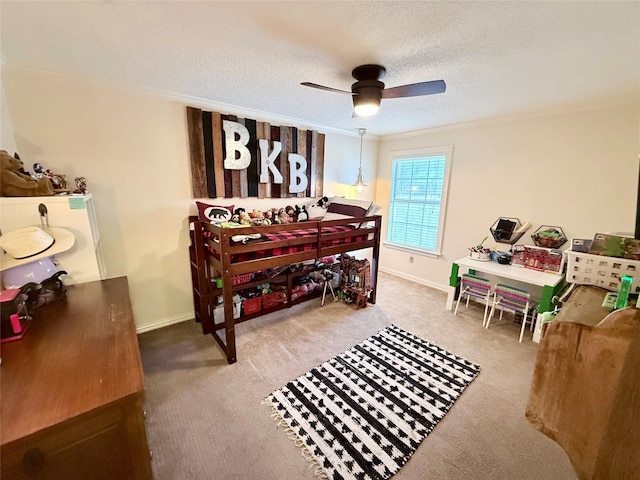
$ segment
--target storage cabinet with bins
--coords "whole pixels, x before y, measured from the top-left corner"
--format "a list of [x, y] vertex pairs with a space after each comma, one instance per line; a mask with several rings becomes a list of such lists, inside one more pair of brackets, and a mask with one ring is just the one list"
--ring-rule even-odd
[[61, 253], [55, 256], [59, 269], [68, 272], [63, 278], [65, 284], [73, 284], [105, 279], [106, 271], [102, 255], [100, 237], [92, 194], [80, 195], [51, 196], [37, 197], [0, 197], [0, 230], [5, 233], [25, 227], [42, 225], [39, 209], [40, 204], [46, 205], [48, 224], [53, 227], [64, 227], [75, 235], [75, 244], [69, 251]]

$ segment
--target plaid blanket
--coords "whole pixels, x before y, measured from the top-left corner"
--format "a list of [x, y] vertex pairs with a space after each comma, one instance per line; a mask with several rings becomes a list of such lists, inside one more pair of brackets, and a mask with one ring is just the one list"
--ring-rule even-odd
[[[255, 245], [256, 249], [252, 251], [233, 255], [231, 259], [232, 263], [236, 263], [256, 259], [314, 250], [316, 247], [317, 229], [296, 229], [296, 230], [262, 233], [262, 238], [254, 240], [247, 241]], [[297, 238], [308, 238], [312, 241], [308, 243], [290, 246], [272, 248], [268, 248], [268, 242], [286, 240]], [[333, 239], [330, 241], [330, 245], [335, 245], [363, 241], [367, 238], [365, 234], [354, 237], [348, 237]], [[322, 234], [345, 232], [351, 231], [354, 227], [346, 225], [339, 225], [330, 227], [322, 227]], [[265, 243], [265, 248], [260, 248], [262, 243]], [[217, 257], [217, 252], [210, 250]], [[205, 232], [205, 236], [209, 236], [209, 232]]]

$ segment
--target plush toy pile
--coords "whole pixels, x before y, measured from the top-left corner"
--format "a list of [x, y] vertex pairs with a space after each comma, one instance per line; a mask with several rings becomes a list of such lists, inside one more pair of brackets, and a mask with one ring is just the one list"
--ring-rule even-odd
[[317, 202], [308, 206], [289, 205], [281, 208], [271, 208], [265, 211], [261, 211], [254, 209], [250, 212], [240, 207], [235, 209], [230, 221], [221, 223], [222, 227], [245, 226], [257, 226], [277, 224], [286, 224], [311, 220], [318, 220], [322, 218], [326, 212], [327, 197], [323, 197]]
[[7, 151], [3, 150], [0, 153], [1, 168], [0, 177], [0, 195], [6, 197], [25, 197], [53, 195], [54, 189], [51, 180], [46, 177], [35, 179], [25, 172], [23, 167], [23, 163], [18, 156], [11, 156]]

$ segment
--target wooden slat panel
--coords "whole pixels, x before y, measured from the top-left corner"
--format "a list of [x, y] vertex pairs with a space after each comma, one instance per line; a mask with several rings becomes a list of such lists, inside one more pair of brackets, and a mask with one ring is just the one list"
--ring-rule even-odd
[[288, 154], [291, 150], [292, 134], [292, 127], [287, 127], [281, 126], [281, 140], [283, 148], [281, 154], [281, 168], [280, 170], [283, 177], [283, 182], [280, 194], [280, 198], [287, 198], [291, 196], [289, 192], [289, 184], [290, 178], [289, 171]]
[[316, 198], [316, 191], [317, 153], [317, 139], [318, 135], [317, 131], [309, 131], [309, 145], [310, 149], [309, 166], [310, 177], [309, 192], [309, 197]]
[[250, 138], [247, 148], [251, 154], [251, 163], [246, 172], [247, 178], [247, 195], [250, 197], [258, 197], [259, 169], [259, 158], [257, 154], [257, 146], [258, 142], [257, 129], [257, 121], [250, 119], [245, 119], [245, 126], [249, 132]]
[[[271, 198], [281, 198], [281, 191], [283, 188], [280, 184], [274, 183], [271, 179]], [[281, 141], [280, 127], [276, 126], [271, 126], [271, 141]], [[279, 155], [274, 161], [276, 168], [281, 172], [281, 155]]]
[[215, 198], [216, 196], [215, 179], [213, 150], [212, 127], [212, 116], [211, 112], [203, 111], [202, 114], [203, 134], [204, 140], [205, 165], [206, 175], [206, 186], [209, 199], [210, 198]]
[[[224, 195], [227, 199], [233, 197], [233, 181], [232, 170], [224, 169]], [[223, 130], [221, 130], [222, 141], [223, 151], [223, 163], [224, 161], [224, 156], [226, 156], [226, 137]], [[222, 121], [227, 120], [231, 120], [231, 117], [228, 115], [221, 115]]]
[[[260, 171], [261, 157], [259, 145], [257, 140], [262, 139], [269, 139], [265, 134], [266, 129], [267, 131], [268, 129], [270, 134], [270, 127], [264, 122], [256, 122], [256, 134], [257, 136], [255, 153], [256, 157], [258, 176], [258, 181], [259, 183]], [[258, 183], [257, 190], [257, 198], [267, 198], [267, 184]]]
[[[307, 160], [307, 166], [306, 170], [307, 180], [308, 182], [309, 169], [307, 151], [307, 141], [306, 143], [307, 138], [305, 130], [297, 130], [297, 144], [296, 153], [300, 154], [303, 157]], [[306, 195], [306, 190], [295, 194], [299, 198], [304, 198]]]
[[324, 149], [325, 135], [314, 131], [314, 134], [317, 134], [316, 155], [316, 165], [312, 175], [315, 175], [315, 196], [319, 197], [323, 197], [323, 184], [324, 162]]
[[[240, 170], [234, 170], [234, 172], [238, 172], [237, 176], [239, 181], [239, 185], [237, 188], [234, 184], [234, 197], [247, 198], [248, 194], [248, 168]], [[246, 128], [246, 119], [238, 118], [237, 122], [245, 126]], [[235, 176], [234, 179], [235, 182]]]
[[190, 157], [192, 181], [192, 192], [194, 198], [206, 198], [207, 194], [206, 185], [206, 175], [202, 120], [201, 110], [187, 106], [187, 116], [188, 130], [190, 149]]
[[[232, 169], [228, 170], [231, 174], [231, 197], [241, 197], [241, 193], [242, 175], [240, 170]], [[242, 119], [238, 119], [238, 117], [234, 115], [229, 115], [227, 119], [230, 121], [243, 124]], [[229, 152], [225, 151], [226, 155], [229, 155]]]
[[312, 131], [308, 129], [305, 133], [306, 150], [305, 157], [307, 161], [307, 182], [308, 180], [307, 188], [304, 194], [308, 197], [312, 197], [311, 192], [312, 190], [315, 191], [314, 178], [313, 180], [311, 159], [312, 155]]
[[222, 127], [222, 119], [220, 113], [212, 112], [212, 127], [213, 149], [213, 160], [216, 195], [221, 197], [225, 196], [225, 173], [223, 164], [224, 158], [223, 150]]

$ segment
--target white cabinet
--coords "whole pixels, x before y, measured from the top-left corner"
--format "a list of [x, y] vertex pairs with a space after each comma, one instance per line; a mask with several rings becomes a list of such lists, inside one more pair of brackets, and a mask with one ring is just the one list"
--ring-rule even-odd
[[62, 277], [64, 284], [73, 284], [105, 279], [106, 273], [100, 246], [100, 237], [96, 217], [93, 198], [91, 194], [84, 195], [25, 197], [0, 197], [0, 230], [5, 233], [28, 226], [41, 226], [41, 219], [38, 205], [43, 204], [47, 207], [49, 227], [64, 227], [75, 235], [75, 244], [71, 249], [55, 256], [59, 269], [68, 273]]

